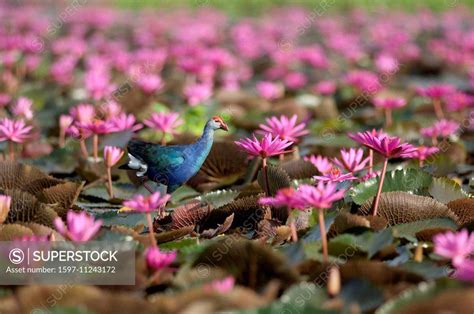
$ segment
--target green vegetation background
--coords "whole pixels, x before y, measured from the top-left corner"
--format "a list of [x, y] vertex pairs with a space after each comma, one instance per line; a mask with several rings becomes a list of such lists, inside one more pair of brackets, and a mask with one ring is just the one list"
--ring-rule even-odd
[[226, 12], [232, 16], [245, 15], [255, 15], [263, 12], [270, 7], [288, 5], [300, 5], [320, 12], [321, 9], [328, 10], [347, 10], [355, 7], [364, 8], [368, 10], [383, 7], [391, 9], [399, 9], [408, 11], [412, 11], [418, 8], [429, 8], [436, 11], [443, 11], [458, 6], [463, 6], [467, 9], [474, 10], [474, 0], [114, 0], [113, 2], [123, 7], [139, 9], [145, 7], [159, 7], [163, 8], [186, 7], [196, 8], [204, 6], [216, 7]]

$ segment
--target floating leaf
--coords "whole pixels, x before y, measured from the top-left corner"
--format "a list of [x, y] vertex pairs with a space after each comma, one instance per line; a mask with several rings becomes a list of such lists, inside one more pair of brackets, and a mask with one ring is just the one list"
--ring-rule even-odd
[[197, 174], [187, 182], [188, 184], [200, 191], [207, 191], [229, 185], [233, 183], [245, 173], [247, 169], [247, 155], [232, 142], [215, 142], [212, 147], [211, 150], [204, 163]]
[[[390, 225], [394, 225], [438, 217], [446, 217], [456, 221], [457, 219], [456, 215], [449, 210], [447, 206], [439, 202], [433, 198], [415, 195], [405, 192], [386, 192], [381, 194], [377, 215], [386, 219]], [[358, 213], [364, 215], [369, 215], [372, 211], [372, 206], [373, 200], [368, 200], [359, 208]]]
[[194, 267], [200, 268], [218, 267], [232, 274], [238, 283], [258, 290], [266, 286], [272, 279], [277, 278], [281, 281], [283, 290], [297, 281], [297, 274], [288, 264], [285, 258], [280, 254], [268, 247], [260, 244], [233, 236], [227, 236], [208, 246], [198, 257], [193, 264]]
[[281, 168], [286, 171], [286, 172], [292, 180], [299, 180], [307, 178], [311, 178], [318, 174], [317, 168], [310, 162], [306, 161], [302, 159], [296, 159], [294, 160], [287, 161], [280, 164]]
[[428, 190], [431, 196], [432, 196], [436, 199], [442, 203], [446, 204], [454, 200], [458, 199], [467, 198], [468, 194], [461, 188], [461, 186], [454, 181], [449, 179], [450, 178], [442, 177], [440, 178], [434, 178]]
[[215, 191], [204, 194], [196, 198], [198, 200], [202, 202], [206, 202], [210, 204], [215, 208], [217, 208], [225, 205], [231, 202], [237, 197], [239, 193], [238, 191], [230, 190], [217, 190], [219, 191]]
[[474, 221], [474, 199], [472, 198], [462, 198], [464, 199], [459, 199], [451, 201], [447, 204], [448, 208], [452, 211], [457, 215], [459, 224], [461, 225], [465, 225], [470, 223]]
[[[289, 187], [291, 183], [290, 177], [288, 175], [285, 170], [277, 166], [273, 165], [268, 165], [267, 170], [269, 189], [270, 195], [275, 195], [278, 190], [285, 187]], [[261, 188], [265, 190], [265, 185], [266, 185], [263, 174], [261, 169], [258, 174], [258, 182]]]
[[450, 218], [432, 218], [434, 219], [421, 220], [409, 223], [401, 224], [391, 227], [394, 237], [405, 238], [416, 242], [416, 234], [423, 230], [435, 228], [440, 228], [454, 230], [458, 228], [457, 224]]
[[[384, 181], [382, 192], [399, 191], [416, 191], [423, 188], [427, 188], [432, 182], [432, 177], [427, 173], [417, 169], [410, 168], [407, 169], [391, 171], [387, 173]], [[379, 181], [379, 178], [372, 178], [355, 186], [350, 193], [354, 202], [360, 205], [376, 195]]]

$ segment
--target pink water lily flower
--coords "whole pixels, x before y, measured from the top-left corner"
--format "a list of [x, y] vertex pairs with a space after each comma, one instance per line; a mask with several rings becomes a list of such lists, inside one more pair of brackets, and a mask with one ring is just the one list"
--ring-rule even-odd
[[383, 156], [384, 160], [376, 196], [373, 203], [373, 215], [376, 216], [384, 181], [389, 159], [392, 158], [412, 158], [412, 153], [417, 149], [409, 143], [402, 143], [399, 137], [392, 137], [382, 132], [377, 132], [374, 130], [370, 131], [360, 132], [356, 134], [348, 134], [349, 137], [355, 141], [377, 152]]
[[360, 148], [356, 149], [351, 147], [349, 150], [341, 149], [340, 153], [341, 155], [341, 159], [335, 158], [334, 157], [333, 161], [339, 168], [344, 169], [348, 172], [354, 173], [363, 170], [366, 166], [370, 159], [369, 157], [363, 159], [364, 151]]
[[254, 134], [252, 138], [246, 138], [239, 141], [235, 141], [235, 144], [247, 152], [250, 156], [259, 156], [265, 158], [282, 154], [287, 152], [285, 149], [292, 145], [294, 143], [288, 140], [282, 139], [278, 136], [273, 137], [272, 133], [266, 133], [262, 139], [258, 140]]
[[144, 124], [149, 127], [159, 131], [163, 133], [163, 139], [167, 133], [172, 135], [176, 134], [176, 128], [183, 124], [183, 120], [179, 118], [179, 113], [175, 112], [153, 112], [150, 117], [150, 118], [143, 121]]
[[279, 84], [267, 81], [261, 81], [256, 84], [256, 88], [259, 95], [265, 99], [270, 100], [274, 100], [282, 97], [284, 93], [284, 91], [283, 86], [279, 85]]
[[435, 247], [434, 252], [439, 255], [452, 260], [453, 265], [456, 266], [462, 264], [464, 260], [468, 258], [474, 251], [474, 233], [469, 234], [469, 232], [465, 229], [458, 232], [452, 232], [450, 231], [443, 234], [439, 234], [434, 237], [433, 240]]
[[84, 212], [79, 212], [77, 213], [71, 210], [69, 210], [67, 214], [67, 220], [66, 218], [67, 225], [65, 225], [61, 218], [57, 217], [54, 221], [55, 228], [60, 234], [69, 239], [76, 242], [83, 242], [88, 241], [93, 238], [100, 228], [102, 224], [101, 220], [96, 220]]
[[96, 115], [95, 108], [93, 105], [87, 104], [80, 104], [70, 109], [70, 115], [77, 121], [81, 123], [88, 123], [93, 121]]
[[360, 132], [355, 134], [349, 133], [348, 136], [355, 141], [377, 152], [386, 158], [410, 158], [411, 153], [417, 149], [410, 144], [406, 143], [401, 143], [400, 138], [393, 136], [389, 136], [386, 134], [374, 134], [368, 130], [364, 132]]
[[446, 97], [455, 92], [455, 88], [451, 85], [447, 84], [435, 84], [437, 85], [432, 85], [425, 88], [417, 88], [417, 92], [422, 96], [430, 98], [432, 100], [435, 113], [438, 119], [444, 119], [444, 114], [442, 104], [442, 98]]
[[436, 145], [437, 140], [435, 140], [439, 137], [445, 138], [451, 135], [456, 134], [460, 126], [458, 122], [450, 120], [443, 119], [434, 123], [432, 126], [420, 129], [420, 133], [424, 136], [432, 138]]
[[33, 117], [33, 111], [32, 107], [33, 103], [32, 100], [26, 97], [20, 97], [15, 104], [12, 109], [12, 113], [16, 115], [17, 116], [25, 118], [27, 120], [31, 120]]
[[164, 87], [164, 83], [162, 79], [159, 75], [151, 74], [147, 75], [141, 75], [137, 81], [136, 83], [145, 94], [149, 94], [150, 95], [158, 91]]
[[321, 95], [326, 96], [334, 94], [336, 90], [337, 86], [335, 82], [330, 80], [323, 80], [325, 81], [321, 81], [316, 84], [313, 89], [314, 91], [315, 92]]
[[385, 53], [381, 53], [375, 57], [375, 65], [378, 71], [384, 73], [389, 73], [393, 74], [399, 70], [400, 65], [397, 59], [390, 55]]
[[336, 183], [330, 182], [324, 182], [320, 181], [316, 186], [304, 184], [300, 185], [298, 189], [299, 194], [308, 206], [316, 208], [327, 209], [332, 207], [333, 202], [337, 201], [343, 198], [346, 191], [343, 189], [338, 191]]
[[291, 187], [287, 188], [283, 188], [278, 190], [274, 197], [263, 197], [259, 199], [259, 203], [263, 205], [268, 205], [278, 207], [287, 207], [291, 209], [299, 209], [301, 210], [305, 208], [305, 203], [297, 191], [294, 188]]
[[398, 97], [389, 98], [375, 97], [373, 100], [374, 105], [381, 108], [388, 109], [393, 109], [400, 108], [406, 105], [406, 100], [402, 98]]
[[333, 167], [330, 171], [321, 176], [313, 176], [313, 179], [317, 180], [321, 182], [340, 182], [356, 180], [357, 178], [352, 175], [354, 174], [350, 173], [342, 173], [340, 169], [336, 167]]
[[11, 96], [9, 94], [5, 93], [0, 93], [0, 107], [4, 107], [8, 105], [9, 104], [11, 100]]
[[134, 115], [132, 114], [121, 113], [111, 118], [106, 121], [110, 126], [110, 128], [109, 132], [120, 132], [128, 130], [136, 131], [142, 128], [144, 126], [140, 123], [136, 124], [136, 119]]
[[439, 148], [435, 147], [432, 147], [420, 146], [415, 148], [417, 149], [411, 153], [411, 157], [419, 160], [419, 164], [421, 168], [422, 167], [425, 160], [430, 156], [439, 152]]
[[195, 83], [197, 84], [193, 84], [185, 86], [184, 90], [184, 94], [188, 101], [189, 105], [193, 107], [204, 101], [208, 100], [212, 95], [212, 89], [213, 89], [212, 85], [204, 83], [200, 84]]
[[455, 278], [460, 280], [474, 282], [474, 260], [472, 259], [468, 259], [470, 260], [465, 260], [458, 265], [457, 266], [454, 275]]
[[105, 146], [104, 149], [104, 156], [105, 166], [109, 168], [114, 166], [120, 160], [124, 153], [124, 150], [118, 147], [110, 146]]
[[116, 102], [112, 100], [111, 100], [107, 102], [100, 107], [100, 112], [104, 115], [106, 119], [110, 119], [115, 117], [122, 113], [122, 107]]
[[158, 247], [154, 246], [149, 246], [144, 253], [145, 257], [146, 263], [149, 269], [157, 271], [163, 270], [169, 267], [173, 263], [177, 256], [177, 252], [173, 251], [169, 252], [161, 251]]
[[329, 261], [326, 227], [324, 216], [324, 209], [331, 208], [333, 203], [343, 198], [346, 190], [337, 190], [337, 183], [329, 182], [326, 183], [321, 181], [315, 186], [303, 184], [299, 186], [298, 193], [305, 202], [308, 207], [312, 207], [318, 210], [318, 221], [322, 243], [323, 253], [323, 261], [327, 263]]
[[317, 169], [321, 174], [325, 174], [329, 172], [333, 168], [333, 164], [330, 162], [328, 158], [320, 155], [312, 155], [308, 156], [305, 156], [303, 160], [311, 162]]
[[274, 136], [278, 136], [282, 139], [291, 141], [295, 142], [298, 141], [299, 137], [303, 136], [309, 133], [309, 131], [305, 129], [306, 123], [301, 123], [297, 124], [297, 116], [296, 114], [289, 118], [283, 115], [278, 118], [274, 116], [266, 119], [267, 124], [260, 124], [261, 131], [258, 132], [262, 134], [270, 133]]
[[460, 111], [474, 104], [474, 97], [465, 93], [461, 92], [455, 92], [457, 93], [450, 94], [446, 97], [445, 102], [446, 100], [446, 107], [449, 111], [453, 112], [456, 111]]
[[356, 89], [360, 92], [373, 93], [379, 90], [382, 86], [377, 75], [372, 72], [364, 70], [355, 70], [345, 74], [344, 81], [349, 85]]
[[19, 143], [22, 143], [29, 139], [30, 135], [30, 131], [32, 130], [32, 126], [27, 126], [23, 119], [18, 120], [14, 120], [7, 118], [3, 118], [0, 122], [0, 141], [7, 141]]
[[161, 195], [160, 192], [156, 192], [148, 196], [144, 196], [139, 194], [134, 196], [132, 199], [123, 202], [123, 205], [133, 210], [144, 213], [149, 213], [155, 211], [159, 209], [167, 203], [172, 196], [168, 194]]

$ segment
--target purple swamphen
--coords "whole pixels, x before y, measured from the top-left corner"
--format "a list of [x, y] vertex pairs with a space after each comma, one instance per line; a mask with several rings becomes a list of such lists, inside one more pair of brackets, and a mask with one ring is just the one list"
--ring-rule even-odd
[[[167, 192], [171, 193], [177, 189], [198, 172], [209, 153], [213, 144], [215, 130], [222, 129], [228, 132], [228, 127], [224, 121], [218, 116], [213, 116], [206, 124], [204, 128], [203, 133], [197, 141], [188, 145], [176, 145], [166, 146], [135, 140], [131, 140], [127, 145], [129, 159], [128, 163], [121, 166], [120, 169], [126, 169], [133, 170], [138, 178], [147, 179], [167, 186]], [[145, 188], [150, 189], [145, 183]]]

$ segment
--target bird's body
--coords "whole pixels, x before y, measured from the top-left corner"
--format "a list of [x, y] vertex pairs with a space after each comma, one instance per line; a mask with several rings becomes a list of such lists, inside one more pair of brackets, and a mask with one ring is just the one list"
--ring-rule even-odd
[[206, 125], [200, 138], [194, 143], [187, 145], [180, 145], [164, 146], [145, 142], [137, 140], [130, 141], [128, 145], [128, 154], [130, 161], [125, 165], [120, 168], [135, 170], [138, 177], [144, 177], [150, 180], [167, 186], [167, 192], [171, 193], [187, 181], [198, 172], [210, 151], [213, 143], [214, 131], [218, 129], [222, 129], [227, 130], [227, 125], [218, 117], [213, 117]]

